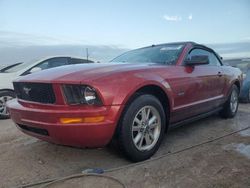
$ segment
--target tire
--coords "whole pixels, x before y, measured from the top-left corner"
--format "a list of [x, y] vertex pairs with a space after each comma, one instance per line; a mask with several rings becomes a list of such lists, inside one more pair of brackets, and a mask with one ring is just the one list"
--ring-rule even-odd
[[220, 115], [224, 118], [233, 118], [236, 114], [238, 110], [239, 102], [239, 90], [237, 86], [235, 85], [233, 85], [231, 91], [231, 92], [228, 98], [223, 107], [222, 112], [221, 110]]
[[162, 105], [158, 99], [152, 95], [147, 94], [143, 94], [138, 96], [128, 105], [123, 114], [120, 121], [118, 132], [118, 144], [120, 149], [125, 155], [128, 159], [134, 162], [142, 161], [147, 159], [151, 157], [158, 149], [163, 139], [165, 133], [166, 125], [166, 116]]
[[0, 91], [0, 119], [6, 119], [10, 118], [10, 115], [8, 111], [7, 112], [6, 102], [16, 97], [15, 93], [11, 91]]

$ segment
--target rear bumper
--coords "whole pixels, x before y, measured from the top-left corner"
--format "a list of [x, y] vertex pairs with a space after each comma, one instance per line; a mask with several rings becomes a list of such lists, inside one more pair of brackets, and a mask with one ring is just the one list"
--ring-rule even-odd
[[[80, 147], [100, 147], [108, 144], [112, 137], [115, 131], [118, 116], [121, 106], [96, 107], [88, 108], [70, 108], [70, 107], [61, 109], [57, 107], [56, 109], [51, 108], [47, 107], [42, 108], [38, 108], [34, 106], [30, 106], [28, 107], [20, 103], [15, 99], [10, 101], [9, 101], [7, 105], [11, 115], [12, 120], [16, 123], [18, 128], [23, 132], [27, 134], [46, 141], [58, 144]], [[72, 117], [93, 117], [98, 116], [104, 116], [104, 120], [102, 122], [94, 123], [81, 123], [63, 124], [60, 122], [60, 118], [65, 117], [67, 118]]]

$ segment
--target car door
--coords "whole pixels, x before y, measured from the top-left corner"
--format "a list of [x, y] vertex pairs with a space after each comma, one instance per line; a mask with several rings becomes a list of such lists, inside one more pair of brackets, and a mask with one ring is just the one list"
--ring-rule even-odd
[[[211, 51], [209, 55], [209, 63], [210, 69], [214, 71], [214, 73], [218, 73], [214, 76], [213, 80], [214, 84], [214, 89], [212, 94], [211, 92], [209, 97], [213, 96], [214, 97], [221, 98], [223, 97], [223, 93], [226, 86], [226, 82], [225, 73], [223, 69], [222, 64], [218, 57], [215, 53]], [[221, 104], [217, 102], [219, 101], [213, 101], [217, 104], [219, 105]]]
[[[210, 62], [210, 58], [209, 59], [209, 64], [205, 64], [192, 66], [188, 66], [183, 63], [183, 66], [177, 66], [176, 78], [170, 80], [171, 84], [175, 85], [174, 90], [174, 103], [173, 112], [172, 116], [171, 123], [177, 122], [185, 119], [191, 117], [207, 112], [211, 110], [217, 106], [217, 98], [220, 98], [219, 93], [219, 87], [221, 83], [217, 82], [219, 77], [218, 73], [220, 72], [218, 66], [213, 66]], [[186, 59], [190, 59], [194, 56], [206, 56], [210, 57], [210, 53], [210, 52], [204, 49], [198, 48], [194, 48], [187, 54]]]

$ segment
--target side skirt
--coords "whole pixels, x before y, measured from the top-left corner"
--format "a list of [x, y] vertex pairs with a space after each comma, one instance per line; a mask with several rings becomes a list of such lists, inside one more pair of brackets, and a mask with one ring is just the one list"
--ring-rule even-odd
[[170, 124], [169, 128], [170, 130], [176, 128], [187, 124], [198, 120], [202, 119], [218, 112], [223, 109], [221, 108], [223, 107], [218, 107], [220, 108], [217, 108], [213, 110], [206, 113], [201, 114], [187, 119], [174, 123]]

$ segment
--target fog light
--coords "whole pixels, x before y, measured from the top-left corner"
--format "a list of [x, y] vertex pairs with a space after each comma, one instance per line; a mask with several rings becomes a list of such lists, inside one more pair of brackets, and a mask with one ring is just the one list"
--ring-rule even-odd
[[63, 124], [67, 124], [82, 123], [94, 123], [103, 122], [104, 120], [104, 116], [95, 116], [97, 117], [92, 117], [76, 118], [60, 118], [60, 122]]

